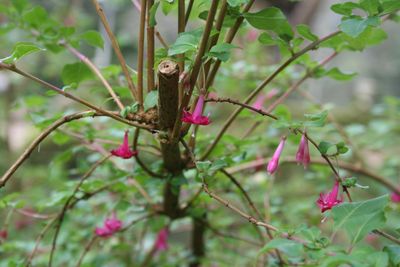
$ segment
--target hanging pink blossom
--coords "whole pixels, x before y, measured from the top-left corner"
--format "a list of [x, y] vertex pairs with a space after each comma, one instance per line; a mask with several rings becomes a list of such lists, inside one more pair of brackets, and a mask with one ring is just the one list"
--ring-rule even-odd
[[278, 168], [279, 163], [279, 159], [283, 150], [285, 144], [286, 138], [287, 137], [282, 137], [280, 142], [276, 150], [273, 155], [272, 159], [269, 162], [267, 166], [267, 172], [272, 175], [274, 173], [275, 173]]
[[5, 239], [3, 240], [7, 239], [8, 235], [8, 234], [7, 230], [3, 229], [4, 230], [0, 230], [0, 239]]
[[183, 114], [182, 121], [188, 123], [202, 125], [206, 125], [210, 124], [211, 121], [210, 121], [208, 116], [204, 116], [202, 115], [204, 103], [204, 96], [202, 95], [199, 96], [194, 112], [192, 114], [184, 109]]
[[122, 221], [120, 221], [116, 216], [114, 212], [112, 216], [113, 217], [107, 218], [104, 222], [103, 227], [96, 227], [95, 232], [96, 235], [102, 237], [109, 237], [113, 235], [113, 234], [121, 229], [122, 225]]
[[155, 242], [155, 247], [156, 251], [160, 251], [167, 250], [168, 248], [168, 238], [169, 232], [167, 228], [162, 228], [164, 229], [160, 230], [157, 236], [157, 238]]
[[394, 192], [392, 193], [391, 194], [391, 201], [395, 203], [400, 203], [400, 195]]
[[258, 96], [256, 100], [253, 104], [252, 107], [258, 110], [262, 109], [263, 107], [264, 102], [266, 99], [266, 95], [261, 94], [261, 95]]
[[304, 132], [301, 138], [301, 139], [298, 150], [296, 154], [296, 160], [298, 164], [303, 164], [304, 168], [306, 169], [308, 166], [310, 162], [310, 158], [309, 149], [308, 140], [306, 137], [306, 133]]
[[341, 203], [343, 201], [342, 197], [341, 199], [338, 199], [339, 187], [339, 183], [340, 182], [336, 181], [333, 188], [332, 189], [329, 193], [325, 194], [321, 193], [319, 198], [317, 201], [317, 203], [320, 208], [322, 213]]
[[138, 152], [136, 151], [132, 151], [129, 146], [128, 135], [128, 131], [126, 131], [124, 136], [123, 143], [118, 148], [111, 151], [111, 154], [118, 157], [125, 159], [128, 159], [138, 154]]
[[252, 28], [247, 32], [246, 37], [246, 41], [251, 42], [255, 42], [253, 41], [257, 40], [258, 34], [257, 30]]

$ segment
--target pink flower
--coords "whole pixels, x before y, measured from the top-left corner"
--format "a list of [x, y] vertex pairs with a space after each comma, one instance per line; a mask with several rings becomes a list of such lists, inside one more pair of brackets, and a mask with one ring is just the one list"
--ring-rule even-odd
[[128, 137], [128, 131], [126, 131], [124, 137], [123, 143], [118, 148], [111, 151], [111, 154], [115, 156], [120, 157], [124, 159], [128, 159], [138, 154], [138, 152], [136, 151], [132, 151], [129, 146]]
[[264, 102], [266, 99], [266, 95], [259, 95], [256, 100], [253, 104], [252, 107], [258, 110], [262, 109], [263, 107]]
[[121, 229], [122, 225], [122, 221], [116, 218], [116, 216], [114, 212], [112, 216], [113, 217], [105, 219], [103, 227], [96, 227], [95, 232], [96, 235], [102, 237], [109, 237], [113, 235], [113, 234]]
[[158, 233], [157, 238], [155, 242], [155, 247], [156, 251], [160, 251], [167, 250], [168, 248], [168, 237], [169, 233], [167, 228], [164, 228]]
[[275, 173], [278, 167], [279, 163], [279, 159], [283, 150], [285, 144], [286, 138], [287, 137], [282, 137], [280, 142], [275, 152], [274, 153], [272, 158], [269, 162], [267, 166], [267, 172], [272, 175], [274, 173]]
[[301, 138], [301, 139], [298, 150], [296, 154], [296, 160], [298, 163], [299, 164], [303, 164], [304, 168], [306, 169], [308, 166], [310, 162], [310, 156], [309, 151], [308, 140], [306, 137], [306, 133], [304, 132]]
[[279, 90], [275, 88], [271, 89], [266, 95], [266, 98], [267, 100], [272, 98], [278, 94], [279, 92]]
[[7, 230], [3, 229], [4, 230], [0, 230], [0, 239], [5, 239], [3, 240], [7, 239], [8, 235], [8, 234]]
[[257, 30], [256, 30], [252, 28], [253, 29], [251, 29], [247, 32], [246, 39], [249, 42], [255, 42], [253, 41], [257, 40], [258, 35]]
[[391, 201], [395, 203], [400, 203], [400, 195], [394, 192], [392, 193], [391, 194]]
[[199, 96], [194, 112], [192, 114], [184, 109], [183, 114], [182, 121], [188, 123], [202, 125], [206, 125], [210, 124], [211, 121], [210, 121], [208, 116], [204, 116], [202, 115], [204, 103], [204, 96], [202, 95]]
[[342, 199], [338, 199], [339, 186], [339, 182], [337, 181], [336, 181], [333, 188], [332, 188], [331, 192], [330, 192], [326, 194], [320, 193], [320, 196], [318, 200], [317, 199], [317, 203], [320, 208], [322, 213], [341, 203], [343, 201]]

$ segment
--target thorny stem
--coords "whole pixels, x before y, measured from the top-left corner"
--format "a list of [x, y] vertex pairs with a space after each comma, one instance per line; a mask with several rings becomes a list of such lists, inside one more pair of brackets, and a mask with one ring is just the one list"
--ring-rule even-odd
[[137, 95], [136, 88], [133, 82], [128, 69], [124, 56], [123, 56], [117, 40], [115, 36], [112, 31], [107, 19], [102, 8], [98, 2], [97, 0], [92, 0], [93, 4], [95, 5], [96, 11], [100, 18], [109, 38], [112, 46], [120, 64], [126, 80], [127, 80], [129, 90], [130, 90], [131, 94], [134, 99], [137, 99]]
[[[249, 104], [252, 99], [267, 85], [279, 74], [288, 66], [298, 58], [314, 48], [323, 42], [335, 36], [340, 33], [340, 31], [336, 31], [310, 44], [298, 52], [288, 59], [270, 75], [256, 88], [253, 91], [244, 101], [245, 104]], [[217, 135], [213, 142], [208, 148], [205, 153], [201, 158], [203, 160], [209, 156], [224, 134], [232, 123], [244, 108], [240, 107], [233, 112], [222, 127], [220, 131]]]
[[138, 78], [137, 76], [138, 84], [138, 97], [139, 107], [142, 111], [143, 109], [143, 77], [144, 65], [143, 67], [144, 59], [144, 42], [146, 13], [146, 7], [147, 1], [145, 0], [141, 0], [140, 21], [139, 30], [138, 51], [138, 59], [137, 63], [138, 69]]
[[67, 44], [63, 44], [69, 51], [86, 65], [90, 68], [93, 73], [97, 76], [106, 88], [113, 99], [121, 110], [125, 108], [119, 98], [114, 91], [111, 86], [104, 77], [101, 73], [100, 71], [89, 59], [74, 48]]

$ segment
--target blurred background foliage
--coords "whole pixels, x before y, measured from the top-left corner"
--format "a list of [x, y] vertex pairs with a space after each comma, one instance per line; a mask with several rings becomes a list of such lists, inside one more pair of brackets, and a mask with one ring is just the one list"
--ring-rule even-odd
[[[382, 175], [398, 185], [400, 181], [400, 125], [400, 93], [398, 86], [400, 79], [400, 27], [393, 20], [383, 24], [385, 33], [380, 44], [362, 52], [344, 51], [328, 64], [329, 68], [338, 67], [345, 73], [358, 73], [350, 80], [343, 81], [326, 77], [307, 80], [276, 112], [294, 120], [304, 120], [304, 114], [328, 110], [340, 126], [340, 131], [329, 121], [322, 127], [309, 127], [308, 132], [315, 139], [337, 143], [343, 141], [351, 148], [340, 159]], [[118, 145], [125, 128], [105, 117], [73, 122], [54, 133], [32, 155], [7, 186], [0, 191], [0, 226], [8, 230], [9, 238], [0, 245], [0, 266], [18, 266], [33, 248], [37, 236], [53, 213], [58, 211], [75, 186], [75, 181], [101, 157], [97, 151], [107, 151]], [[272, 224], [283, 229], [326, 242], [332, 230], [332, 219], [321, 223], [322, 216], [315, 203], [319, 193], [327, 191], [332, 186], [333, 176], [330, 169], [323, 165], [312, 165], [308, 171], [292, 163], [301, 136], [290, 134], [279, 171], [275, 176], [268, 176], [264, 167], [247, 169], [236, 174], [245, 189]], [[134, 177], [156, 202], [161, 200], [162, 180], [152, 179], [136, 164], [114, 160], [99, 167], [84, 185], [82, 194], [107, 186], [107, 190], [87, 200], [80, 201], [68, 214], [61, 232], [55, 266], [72, 266], [93, 231], [112, 210], [116, 210], [125, 223], [145, 212], [146, 204], [136, 188], [129, 184], [129, 177]], [[32, 82], [9, 72], [1, 71], [0, 77], [0, 172], [4, 173], [8, 167], [39, 132], [60, 116], [82, 109], [61, 96], [56, 96]], [[282, 54], [277, 47], [265, 46], [257, 40], [261, 32], [246, 24], [239, 32], [230, 60], [223, 64], [212, 90], [219, 96], [242, 100], [281, 62]], [[279, 136], [290, 132], [246, 110], [225, 135], [213, 154], [213, 159], [219, 159], [231, 168], [260, 157], [270, 157], [279, 141]], [[89, 253], [83, 266], [134, 266], [143, 260], [157, 233], [167, 222], [167, 218], [156, 218], [136, 225], [130, 230], [110, 239], [99, 242], [94, 253]], [[341, 17], [330, 10], [331, 0], [308, 0], [304, 1], [256, 1], [254, 11], [270, 5], [279, 6], [292, 24], [308, 24], [315, 34], [322, 37], [337, 29]], [[43, 7], [48, 15], [34, 16], [32, 24], [49, 23], [60, 27], [73, 26], [77, 34], [86, 34], [90, 30], [96, 30], [105, 35], [90, 1], [75, 0], [67, 1], [37, 1], [28, 2]], [[129, 0], [103, 1], [105, 10], [129, 65], [135, 70], [139, 19], [139, 13]], [[259, 248], [251, 244], [226, 238], [211, 229], [207, 234], [207, 255], [205, 266], [247, 266], [255, 261]], [[78, 62], [67, 51], [59, 50], [48, 42], [47, 51], [39, 52], [21, 60], [18, 66], [62, 88], [69, 74], [63, 73], [63, 66]], [[208, 220], [214, 229], [258, 241], [253, 227], [203, 194], [196, 200], [198, 205], [190, 212], [203, 214], [207, 205]], [[91, 37], [87, 43], [81, 35], [78, 46], [81, 52], [93, 59], [123, 98], [128, 99], [129, 93], [119, 80], [120, 69], [108, 40], [104, 37], [104, 48], [93, 46], [93, 42], [103, 42]], [[154, 266], [181, 266], [190, 260], [189, 221], [185, 219], [173, 222], [169, 252], [157, 254]], [[36, 40], [32, 34], [13, 24], [3, 9], [9, 9], [12, 1], [7, 0], [0, 5], [0, 58], [8, 57], [15, 42]], [[210, 103], [206, 112], [211, 112], [212, 126], [199, 128], [196, 154], [201, 154], [232, 111], [233, 106]], [[176, 1], [162, 0], [161, 5], [162, 12], [157, 12], [157, 29], [170, 45], [176, 38]], [[104, 89], [88, 73], [76, 89], [65, 89], [105, 107], [112, 107]], [[390, 193], [388, 189], [363, 175], [357, 175], [358, 183], [366, 188], [352, 188], [353, 200], [358, 201]], [[278, 94], [265, 103], [265, 108], [302, 76], [301, 66], [292, 66], [283, 72], [266, 90], [277, 90]], [[217, 172], [209, 181], [211, 188], [245, 209], [241, 195], [225, 176]], [[161, 163], [156, 141], [146, 134], [140, 141], [143, 158], [155, 172], [161, 170]], [[209, 6], [209, 0], [196, 0], [187, 29], [196, 29]], [[367, 254], [374, 248], [379, 249], [390, 243], [372, 234], [353, 251]], [[184, 173], [187, 180], [183, 187], [183, 202], [191, 197], [198, 187], [198, 177], [192, 169]], [[388, 208], [386, 229], [398, 229], [400, 224], [399, 206], [392, 202]], [[45, 266], [52, 235], [47, 234], [34, 261], [34, 266]], [[310, 53], [310, 58], [318, 62], [328, 55], [328, 49], [322, 48]], [[349, 242], [344, 233], [338, 233], [332, 242], [338, 244]], [[249, 137], [242, 138], [257, 120], [261, 125]], [[43, 214], [44, 218], [32, 218], [22, 213]], [[319, 158], [319, 152], [311, 147], [312, 158]], [[355, 176], [351, 173], [341, 170], [342, 177]], [[312, 96], [313, 102], [303, 96], [308, 92]], [[342, 130], [352, 143], [344, 139]], [[43, 38], [51, 39], [55, 32]], [[98, 140], [102, 146], [96, 146]]]

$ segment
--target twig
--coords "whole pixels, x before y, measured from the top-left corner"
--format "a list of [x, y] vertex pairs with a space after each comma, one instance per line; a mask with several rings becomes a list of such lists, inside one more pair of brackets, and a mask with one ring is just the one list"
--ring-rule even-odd
[[139, 108], [143, 110], [143, 87], [144, 57], [144, 47], [145, 31], [146, 9], [146, 5], [147, 1], [145, 0], [141, 0], [140, 21], [139, 30], [138, 51], [138, 59], [137, 63], [138, 69], [137, 68], [138, 74], [137, 80], [138, 82], [138, 96]]
[[397, 238], [381, 230], [377, 229], [376, 229], [372, 231], [373, 233], [381, 236], [384, 237], [389, 240], [399, 245], [400, 245], [400, 240]]
[[148, 0], [147, 7], [147, 91], [149, 92], [155, 89], [155, 85], [154, 80], [155, 79], [154, 72], [154, 59], [155, 47], [154, 43], [155, 39], [154, 26], [150, 26], [150, 13], [152, 6], [153, 8], [154, 0]]
[[97, 236], [95, 235], [93, 235], [87, 244], [86, 244], [84, 249], [78, 260], [77, 265], [76, 263], [76, 267], [80, 267], [82, 262], [83, 262], [83, 260], [86, 255], [90, 250], [91, 248], [94, 244], [97, 239]]
[[117, 95], [116, 94], [111, 86], [104, 77], [101, 73], [99, 69], [85, 56], [70, 45], [64, 43], [63, 45], [75, 56], [91, 69], [91, 70], [100, 80], [106, 88], [113, 99], [120, 109], [120, 110], [124, 110], [124, 106]]
[[102, 8], [98, 2], [97, 0], [92, 0], [93, 3], [105, 29], [111, 42], [111, 44], [117, 56], [118, 60], [120, 64], [126, 80], [127, 80], [128, 86], [129, 89], [133, 98], [137, 99], [137, 94], [136, 89], [129, 72], [124, 56], [123, 56], [117, 40], [115, 36], [112, 31], [107, 19]]
[[187, 24], [190, 16], [190, 12], [191, 13], [194, 2], [194, 0], [190, 0], [185, 13], [185, 27]]
[[204, 101], [206, 102], [223, 102], [232, 104], [237, 105], [250, 110], [258, 113], [264, 116], [267, 116], [275, 120], [277, 120], [279, 119], [275, 116], [265, 111], [261, 108], [260, 109], [252, 107], [251, 105], [239, 102], [239, 101], [228, 98], [209, 98]]
[[84, 105], [96, 111], [100, 114], [110, 117], [125, 124], [144, 129], [150, 130], [154, 128], [154, 126], [150, 126], [137, 123], [124, 119], [117, 114], [103, 109], [90, 103], [87, 101], [73, 95], [43, 80], [17, 68], [15, 65], [11, 65], [0, 63], [0, 70], [3, 68], [19, 74], [40, 84], [66, 97]]

